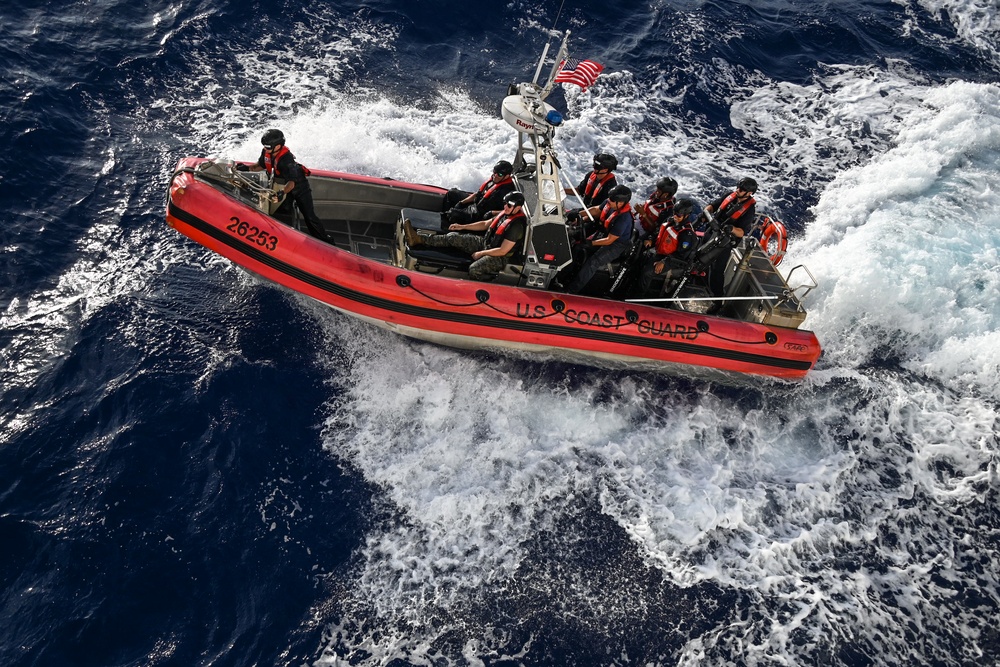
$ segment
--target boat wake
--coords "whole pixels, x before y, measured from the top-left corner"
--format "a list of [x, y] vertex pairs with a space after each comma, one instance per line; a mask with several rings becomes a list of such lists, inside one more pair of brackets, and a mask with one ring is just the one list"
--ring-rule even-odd
[[[806, 261], [820, 280], [808, 321], [827, 346], [818, 369], [798, 387], [767, 383], [735, 388], [682, 378], [599, 371], [556, 362], [533, 364], [505, 356], [454, 351], [404, 340], [300, 300], [298, 309], [326, 332], [331, 395], [322, 437], [331, 457], [378, 491], [376, 518], [345, 579], [331, 583], [328, 638], [321, 644], [319, 664], [470, 663], [531, 658], [531, 662], [585, 661], [613, 646], [605, 664], [769, 662], [973, 664], [997, 659], [998, 637], [986, 622], [1000, 611], [993, 561], [998, 451], [998, 259], [998, 90], [994, 84], [930, 82], [900, 61], [882, 67], [822, 66], [813, 81], [793, 85], [726, 69], [680, 64], [692, 86], [666, 79], [638, 106], [647, 73], [624, 71], [584, 96], [567, 93], [570, 118], [560, 133], [564, 168], [577, 175], [596, 148], [616, 153], [637, 190], [668, 171], [703, 200], [746, 171], [761, 175], [763, 201], [788, 221], [793, 232], [785, 267]], [[494, 111], [481, 109], [469, 91], [435, 90], [414, 101], [373, 87], [326, 98], [317, 67], [312, 80], [284, 80], [299, 102], [263, 119], [248, 99], [198, 123], [194, 132], [219, 154], [251, 159], [259, 126], [280, 124], [290, 136], [310, 137], [296, 152], [307, 165], [475, 188], [496, 160], [510, 156], [509, 133]], [[702, 84], [718, 88], [737, 133], [719, 137], [716, 120], [687, 112], [684, 94]], [[323, 65], [349, 79], [357, 64], [348, 52]], [[260, 81], [275, 73], [260, 64]]]

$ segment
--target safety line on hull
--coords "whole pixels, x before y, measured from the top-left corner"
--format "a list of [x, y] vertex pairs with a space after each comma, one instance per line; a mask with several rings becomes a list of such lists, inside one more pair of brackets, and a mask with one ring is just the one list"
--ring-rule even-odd
[[761, 366], [797, 370], [808, 370], [812, 366], [811, 362], [779, 358], [732, 350], [694, 345], [687, 343], [596, 330], [580, 329], [569, 330], [555, 325], [523, 321], [514, 322], [481, 315], [436, 310], [422, 306], [405, 304], [353, 290], [310, 273], [276, 258], [267, 252], [242, 242], [206, 221], [180, 208], [172, 200], [168, 202], [168, 214], [254, 260], [290, 277], [342, 298], [379, 309], [412, 316], [486, 327], [572, 338], [582, 338], [603, 342], [651, 348], [691, 355], [723, 359]]
[[[472, 307], [480, 305], [486, 306], [496, 312], [509, 317], [519, 317], [514, 313], [509, 313], [489, 303], [490, 293], [486, 290], [477, 290], [477, 301], [468, 303], [450, 303], [425, 292], [414, 286], [409, 278], [404, 276], [398, 276], [397, 283], [402, 287], [407, 288], [434, 302], [451, 307]], [[754, 341], [745, 341], [725, 337], [715, 333], [709, 329], [699, 329], [699, 334], [707, 335], [726, 342], [743, 345], [758, 345], [773, 344], [774, 340], [769, 338], [775, 335], [769, 331], [764, 340]], [[550, 312], [543, 315], [533, 314], [532, 319], [539, 320], [562, 314], [565, 308], [561, 301], [555, 300], [552, 304], [559, 303], [561, 308], [552, 308]], [[625, 323], [617, 323], [608, 327], [619, 330], [623, 328], [633, 326], [638, 327], [638, 319], [625, 317]]]
[[[483, 305], [500, 314], [510, 317], [518, 317], [518, 315], [507, 312], [489, 303], [490, 294], [487, 290], [481, 289], [476, 292], [477, 301], [469, 303], [457, 304], [447, 302], [423, 291], [413, 285], [411, 280], [407, 277], [397, 277], [397, 283], [402, 287], [410, 289], [424, 297], [434, 302], [452, 307], [471, 307], [479, 305]], [[553, 309], [552, 312], [545, 315], [533, 315], [532, 319], [541, 320], [560, 314], [562, 310]], [[622, 325], [616, 324], [614, 328], [621, 328]]]

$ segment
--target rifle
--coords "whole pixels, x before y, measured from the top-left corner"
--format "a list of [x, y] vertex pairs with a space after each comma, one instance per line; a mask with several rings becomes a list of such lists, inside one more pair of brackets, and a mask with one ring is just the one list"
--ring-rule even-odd
[[704, 272], [711, 266], [721, 253], [731, 251], [732, 245], [732, 225], [720, 226], [714, 215], [706, 209], [703, 214], [708, 222], [711, 234], [699, 245], [682, 270], [682, 277], [672, 292], [671, 297], [676, 298], [694, 272]]
[[620, 267], [616, 275], [613, 279], [612, 284], [608, 291], [609, 296], [614, 296], [626, 283], [626, 278], [631, 277], [634, 273], [634, 269], [639, 265], [643, 252], [643, 239], [633, 229], [632, 244], [628, 252], [623, 255], [620, 263]]

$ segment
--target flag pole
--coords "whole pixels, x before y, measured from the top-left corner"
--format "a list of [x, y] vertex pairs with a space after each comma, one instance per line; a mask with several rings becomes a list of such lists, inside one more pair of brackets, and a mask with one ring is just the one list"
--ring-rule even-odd
[[[536, 68], [532, 83], [537, 84], [550, 47], [550, 41], [547, 41], [546, 45], [545, 45], [539, 61]], [[551, 34], [550, 37], [551, 40]]]

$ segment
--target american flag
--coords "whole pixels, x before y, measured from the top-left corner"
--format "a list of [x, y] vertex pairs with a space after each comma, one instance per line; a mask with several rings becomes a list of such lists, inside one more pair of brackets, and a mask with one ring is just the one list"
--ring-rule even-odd
[[601, 72], [604, 68], [604, 66], [596, 62], [589, 60], [580, 61], [572, 58], [562, 62], [560, 70], [555, 77], [554, 81], [558, 83], [571, 83], [579, 86], [584, 90], [594, 83]]

